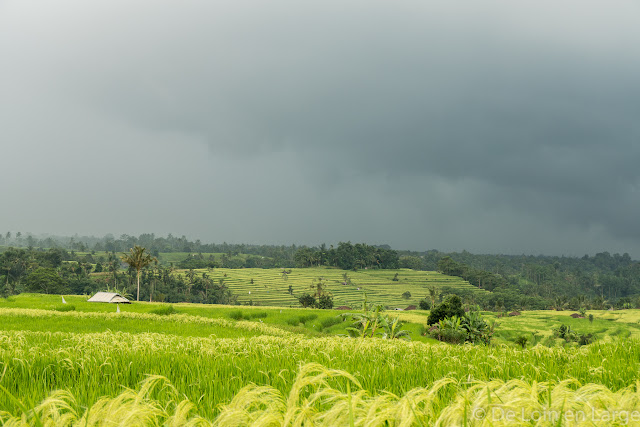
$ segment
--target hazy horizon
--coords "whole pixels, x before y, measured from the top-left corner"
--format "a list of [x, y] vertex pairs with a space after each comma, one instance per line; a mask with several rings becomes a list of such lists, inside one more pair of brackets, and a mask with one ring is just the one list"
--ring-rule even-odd
[[[231, 245], [266, 246], [293, 246], [320, 247], [323, 243], [328, 247], [337, 247], [339, 243], [344, 241], [327, 242], [327, 241], [308, 243], [284, 242], [277, 243], [269, 242], [245, 242], [223, 241], [207, 241], [200, 239], [196, 236], [190, 236], [174, 233], [160, 234], [151, 232], [149, 233], [122, 233], [117, 235], [113, 233], [107, 233], [103, 235], [82, 235], [75, 233], [72, 235], [58, 235], [50, 233], [41, 233], [21, 232], [21, 237], [24, 243], [24, 239], [30, 235], [39, 240], [43, 240], [47, 238], [51, 238], [59, 240], [69, 239], [80, 240], [100, 240], [107, 237], [117, 240], [127, 236], [137, 239], [143, 234], [147, 234], [152, 235], [156, 238], [168, 238], [169, 235], [178, 238], [185, 237], [188, 241], [195, 242], [199, 240], [203, 246], [209, 244], [216, 245], [227, 244]], [[597, 250], [593, 253], [571, 254], [535, 253], [520, 253], [480, 252], [468, 251], [467, 249], [427, 248], [420, 250], [415, 250], [399, 247], [394, 247], [384, 242], [371, 242], [351, 241], [352, 244], [363, 243], [374, 246], [387, 246], [394, 250], [401, 252], [422, 252], [435, 251], [443, 253], [456, 253], [468, 252], [474, 255], [525, 256], [552, 256], [572, 258], [580, 258], [586, 255], [593, 256], [597, 254], [606, 252], [612, 255], [623, 255], [628, 253], [611, 252], [605, 249]], [[15, 240], [16, 236], [14, 232], [11, 232], [11, 239]], [[0, 233], [5, 237], [6, 233]]]

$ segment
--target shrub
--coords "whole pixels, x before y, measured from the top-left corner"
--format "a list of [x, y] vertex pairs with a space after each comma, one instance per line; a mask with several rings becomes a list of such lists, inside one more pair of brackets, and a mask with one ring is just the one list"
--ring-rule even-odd
[[236, 320], [240, 320], [243, 318], [243, 314], [241, 310], [233, 310], [227, 315], [232, 319]]
[[343, 322], [344, 320], [342, 316], [333, 316], [335, 317], [330, 317], [322, 319], [319, 323], [323, 329], [336, 325]]
[[472, 343], [482, 343], [489, 344], [492, 336], [495, 324], [490, 326], [482, 317], [478, 311], [470, 311], [463, 316], [460, 323], [467, 333], [466, 340]]
[[307, 315], [302, 315], [298, 317], [299, 321], [299, 323], [305, 324], [306, 323], [309, 321], [314, 320], [318, 317], [317, 314], [309, 314]]
[[593, 335], [591, 334], [580, 334], [578, 338], [578, 344], [582, 346], [585, 345], [587, 345], [593, 342]]
[[167, 305], [169, 306], [164, 306], [150, 311], [150, 313], [158, 315], [167, 315], [176, 314], [179, 312], [171, 305]]
[[298, 317], [292, 317], [294, 318], [289, 318], [285, 319], [285, 323], [291, 326], [297, 326], [300, 324], [299, 319]]
[[54, 308], [53, 310], [61, 312], [75, 311], [76, 309], [75, 305], [67, 304], [63, 304]]
[[441, 320], [429, 329], [429, 335], [441, 341], [457, 344], [465, 342], [489, 344], [495, 328], [495, 322], [490, 325], [483, 319], [479, 312], [473, 310], [472, 312], [464, 313], [462, 317], [456, 316], [446, 318]]
[[332, 296], [325, 294], [320, 297], [316, 304], [317, 308], [324, 309], [332, 309], [334, 304]]
[[428, 325], [432, 325], [444, 319], [449, 318], [456, 317], [462, 318], [465, 314], [460, 297], [456, 295], [448, 295], [443, 302], [435, 306], [429, 315], [427, 322]]
[[524, 335], [519, 335], [514, 341], [515, 344], [520, 345], [524, 350], [526, 347], [526, 345], [528, 341], [528, 337]]
[[316, 303], [316, 301], [315, 297], [306, 293], [305, 294], [298, 298], [299, 303], [305, 308], [311, 307], [315, 307]]
[[286, 319], [285, 322], [289, 325], [293, 326], [297, 326], [301, 324], [305, 324], [310, 321], [315, 319], [318, 317], [317, 314], [309, 314], [307, 315], [301, 315]]
[[587, 345], [593, 342], [594, 338], [593, 334], [581, 334], [574, 331], [569, 327], [562, 324], [557, 328], [552, 330], [555, 337], [563, 339], [567, 342], [576, 342], [580, 345]]
[[429, 333], [433, 337], [441, 341], [455, 344], [459, 344], [465, 342], [467, 337], [467, 331], [462, 326], [461, 320], [458, 316], [451, 317], [440, 320], [436, 326], [430, 329]]
[[249, 317], [251, 319], [260, 318], [264, 318], [268, 317], [268, 313], [265, 311], [261, 311], [263, 312], [256, 312], [249, 314], [248, 318]]

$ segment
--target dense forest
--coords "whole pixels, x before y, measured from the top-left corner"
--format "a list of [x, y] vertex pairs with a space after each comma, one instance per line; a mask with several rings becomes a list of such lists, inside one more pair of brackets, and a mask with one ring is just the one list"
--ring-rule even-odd
[[271, 265], [264, 268], [279, 267], [293, 267], [293, 257], [298, 249], [296, 245], [287, 246], [267, 245], [232, 244], [225, 243], [219, 244], [203, 244], [200, 240], [190, 241], [185, 236], [177, 237], [170, 234], [164, 238], [153, 234], [142, 234], [137, 237], [124, 234], [117, 238], [109, 234], [103, 237], [83, 236], [64, 237], [58, 236], [52, 236], [40, 237], [29, 234], [7, 232], [5, 235], [0, 234], [0, 246], [35, 248], [62, 248], [69, 251], [84, 252], [98, 251], [115, 252], [126, 252], [135, 245], [144, 246], [152, 255], [157, 257], [161, 253], [185, 252], [197, 254], [202, 253], [223, 253], [231, 256], [241, 254], [259, 255], [270, 259]]
[[461, 277], [476, 286], [492, 292], [486, 301], [479, 301], [480, 305], [531, 308], [579, 309], [582, 305], [595, 308], [618, 307], [640, 307], [640, 263], [631, 259], [628, 254], [611, 254], [607, 252], [598, 253], [593, 256], [571, 257], [516, 255], [476, 255], [465, 251], [458, 253], [445, 253], [433, 250], [425, 252], [402, 252], [400, 256], [401, 267], [429, 270], [437, 270], [445, 274]]
[[[154, 256], [169, 253], [187, 253], [180, 261], [157, 263], [143, 271], [142, 278], [147, 300], [152, 289], [156, 300], [204, 302], [233, 302], [233, 297], [222, 283], [214, 283], [207, 275], [179, 277], [170, 273], [175, 269], [218, 268], [279, 268], [329, 266], [350, 270], [370, 268], [432, 270], [463, 278], [473, 285], [491, 292], [485, 294], [448, 290], [444, 293], [458, 293], [469, 304], [476, 304], [488, 309], [567, 308], [577, 309], [583, 306], [598, 308], [613, 307], [640, 307], [640, 264], [627, 254], [598, 253], [594, 256], [572, 257], [517, 255], [476, 255], [466, 251], [449, 253], [432, 250], [422, 252], [396, 251], [387, 246], [373, 246], [360, 243], [340, 242], [336, 247], [323, 244], [316, 247], [275, 245], [223, 244], [204, 243], [174, 236], [158, 237], [153, 234], [96, 237], [39, 237], [29, 234], [7, 232], [0, 236], [0, 294], [10, 294], [25, 290], [38, 291], [34, 274], [49, 274], [49, 288], [40, 291], [64, 290], [76, 293], [90, 293], [109, 284], [130, 285], [136, 273], [120, 262], [119, 255], [135, 245], [144, 246]], [[52, 271], [63, 280], [53, 280]]]

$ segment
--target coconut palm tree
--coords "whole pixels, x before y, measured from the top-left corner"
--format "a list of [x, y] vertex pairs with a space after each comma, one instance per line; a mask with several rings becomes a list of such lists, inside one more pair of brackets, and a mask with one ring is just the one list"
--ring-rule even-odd
[[432, 285], [427, 288], [430, 300], [431, 300], [431, 309], [435, 308], [435, 304], [436, 300], [440, 293], [438, 289], [434, 286]]
[[130, 249], [130, 254], [123, 254], [120, 258], [121, 260], [136, 270], [137, 282], [137, 301], [139, 301], [140, 293], [140, 278], [141, 270], [151, 264], [156, 259], [149, 254], [145, 252], [146, 248], [134, 244], [134, 247]]

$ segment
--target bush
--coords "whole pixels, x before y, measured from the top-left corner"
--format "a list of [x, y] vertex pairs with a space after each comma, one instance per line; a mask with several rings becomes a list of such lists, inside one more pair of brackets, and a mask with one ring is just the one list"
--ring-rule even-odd
[[333, 300], [333, 298], [329, 295], [325, 295], [321, 296], [316, 304], [317, 308], [324, 309], [332, 309], [334, 305]]
[[466, 313], [461, 317], [455, 316], [443, 319], [429, 329], [428, 334], [438, 340], [455, 344], [459, 344], [464, 342], [489, 344], [492, 336], [495, 324], [489, 325], [482, 317], [479, 312], [474, 311]]
[[310, 315], [305, 315], [297, 316], [290, 318], [286, 319], [285, 322], [289, 325], [293, 326], [297, 326], [301, 324], [305, 324], [309, 321], [316, 319], [318, 316], [315, 314], [308, 314]]
[[526, 345], [528, 341], [528, 337], [524, 335], [519, 335], [514, 341], [515, 344], [520, 345], [524, 350], [526, 347]]
[[467, 337], [467, 331], [462, 326], [461, 319], [456, 316], [440, 320], [436, 326], [432, 327], [429, 331], [430, 336], [444, 342], [455, 344], [459, 344], [465, 342]]
[[587, 345], [593, 342], [593, 335], [591, 334], [580, 334], [578, 338], [578, 344], [582, 346], [585, 345]]
[[302, 315], [298, 317], [300, 323], [304, 324], [308, 322], [309, 321], [314, 320], [319, 316], [316, 314], [310, 314], [306, 315]]
[[266, 318], [268, 315], [268, 313], [264, 311], [260, 312], [256, 312], [250, 313], [248, 317], [251, 319], [260, 318]]
[[344, 320], [342, 316], [336, 316], [334, 317], [330, 317], [322, 319], [319, 323], [323, 329], [336, 325], [343, 322]]
[[422, 310], [430, 310], [431, 306], [431, 304], [429, 300], [424, 299], [419, 301], [419, 308]]
[[307, 294], [305, 294], [298, 298], [300, 304], [305, 308], [311, 307], [315, 307], [316, 305], [316, 300], [314, 296]]
[[466, 339], [466, 335], [464, 331], [453, 329], [448, 328], [440, 331], [440, 336], [439, 340], [445, 342], [453, 344], [460, 344], [464, 343]]
[[167, 315], [176, 314], [179, 312], [171, 305], [167, 305], [169, 306], [164, 306], [150, 311], [150, 313], [158, 315]]
[[75, 311], [76, 309], [75, 305], [67, 304], [63, 304], [54, 308], [53, 310], [61, 312]]
[[243, 318], [243, 314], [241, 310], [233, 310], [235, 311], [231, 311], [228, 315], [231, 319], [237, 320], [241, 320]]
[[575, 342], [582, 346], [583, 345], [587, 345], [593, 342], [595, 337], [591, 334], [581, 334], [577, 332], [572, 330], [570, 326], [566, 326], [562, 323], [559, 327], [552, 330], [553, 336], [559, 338], [563, 339], [567, 342]]
[[456, 317], [462, 318], [465, 314], [460, 297], [456, 295], [448, 295], [443, 302], [435, 306], [429, 315], [427, 322], [428, 325], [432, 325], [437, 323], [444, 319], [449, 318]]

